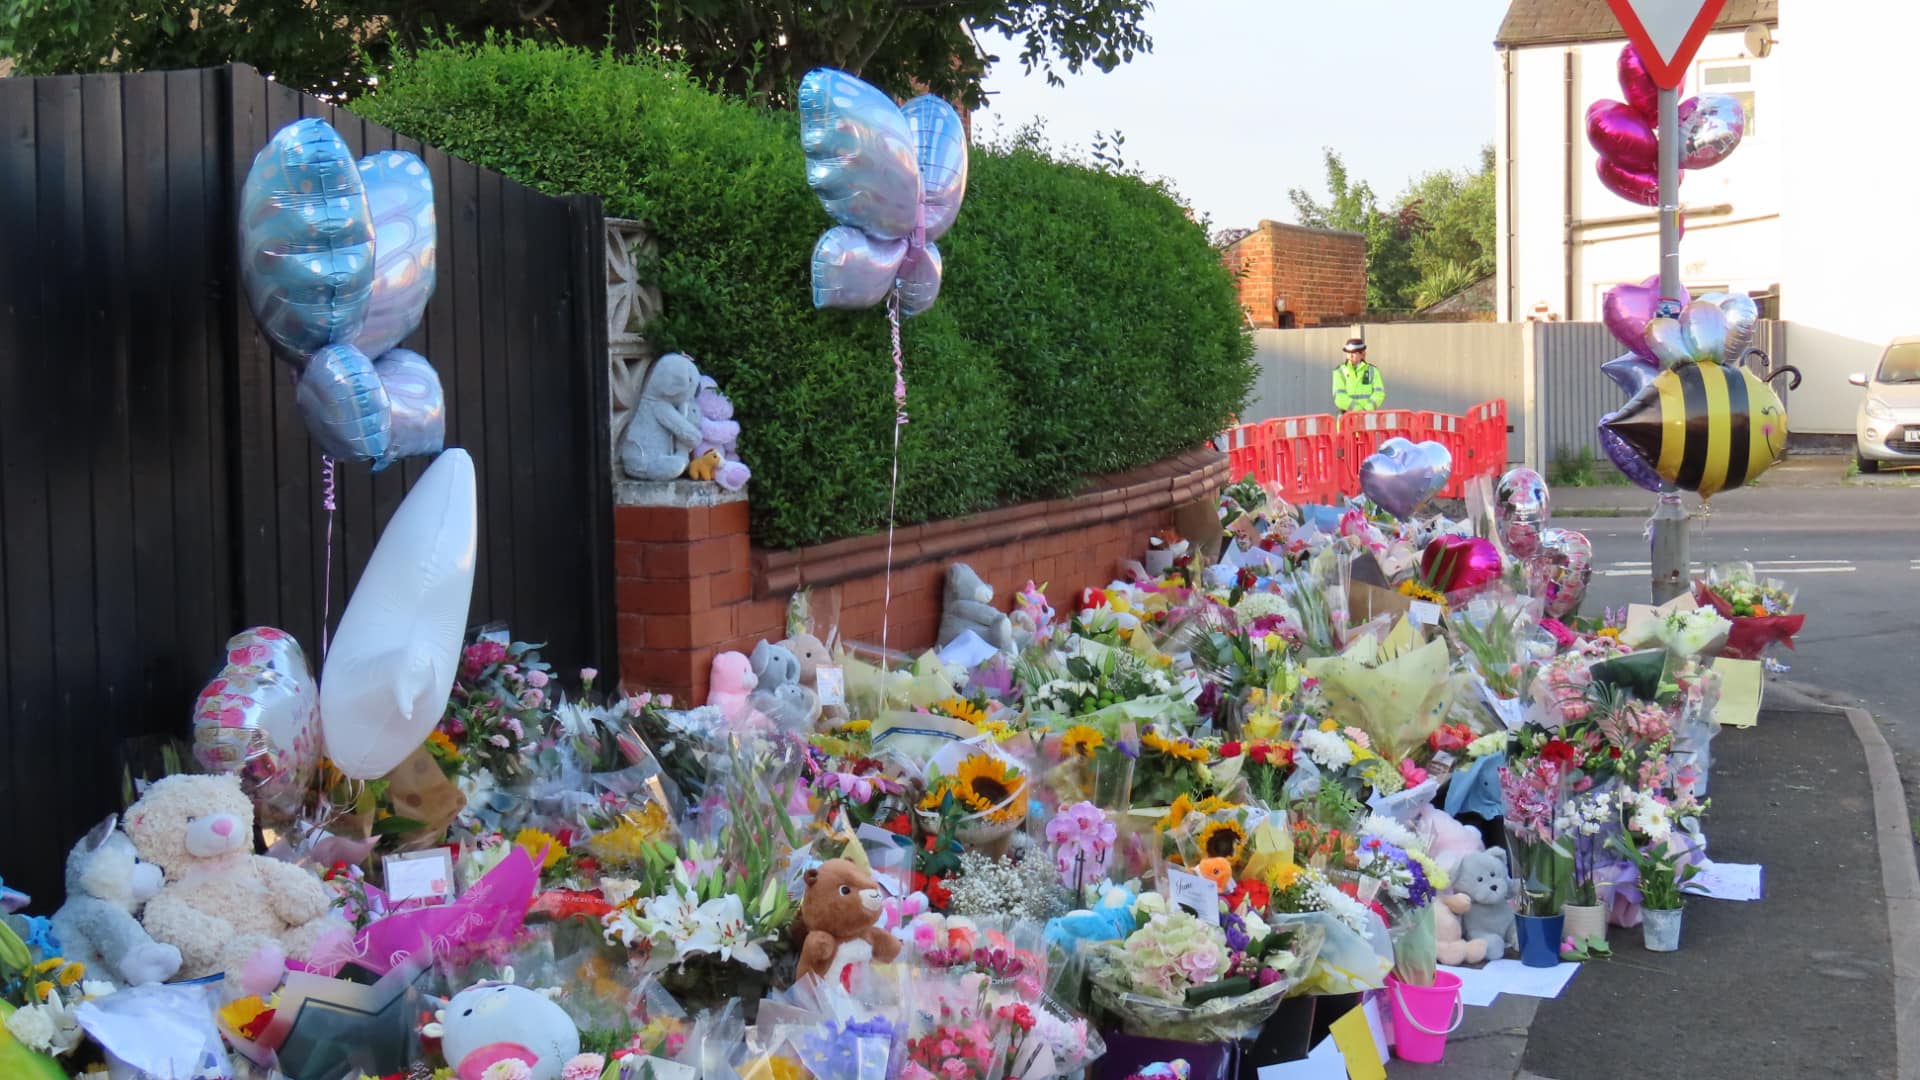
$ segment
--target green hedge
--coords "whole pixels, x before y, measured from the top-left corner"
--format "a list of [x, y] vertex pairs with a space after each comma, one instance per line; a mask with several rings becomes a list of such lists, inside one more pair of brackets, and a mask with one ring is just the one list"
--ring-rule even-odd
[[[797, 118], [710, 93], [669, 64], [516, 41], [438, 47], [400, 57], [373, 95], [353, 102], [354, 111], [542, 191], [601, 193], [609, 215], [643, 220], [659, 243], [659, 262], [646, 270], [663, 289], [665, 315], [648, 329], [655, 345], [691, 354], [733, 398], [743, 425], [742, 456], [752, 467], [754, 532], [764, 544], [794, 546], [873, 531], [885, 523], [890, 462], [891, 362], [884, 311], [822, 312], [812, 308], [807, 269], [812, 245], [829, 220], [805, 184]], [[907, 322], [904, 342], [912, 421], [902, 434], [899, 520], [906, 524], [1069, 492], [1086, 476], [1140, 465], [1192, 447], [1222, 428], [1252, 385], [1251, 351], [1231, 281], [1201, 229], [1166, 193], [1137, 178], [1052, 160], [1037, 151], [974, 149], [968, 200], [942, 246], [947, 274], [935, 309]]]

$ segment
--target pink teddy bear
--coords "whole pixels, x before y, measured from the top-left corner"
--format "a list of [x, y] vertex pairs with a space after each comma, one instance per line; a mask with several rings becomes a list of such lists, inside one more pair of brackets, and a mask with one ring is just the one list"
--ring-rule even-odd
[[733, 418], [734, 410], [730, 400], [719, 391], [717, 383], [710, 377], [702, 376], [695, 402], [702, 418], [700, 424], [701, 440], [692, 455], [697, 458], [716, 452], [721, 460], [714, 474], [714, 481], [728, 491], [737, 491], [744, 487], [751, 475], [750, 469], [737, 457], [737, 441], [741, 426]]
[[743, 653], [729, 651], [718, 654], [713, 660], [710, 671], [710, 685], [707, 704], [718, 709], [730, 729], [762, 730], [771, 726], [770, 720], [750, 705], [749, 698], [757, 687], [757, 677], [752, 670], [750, 659]]

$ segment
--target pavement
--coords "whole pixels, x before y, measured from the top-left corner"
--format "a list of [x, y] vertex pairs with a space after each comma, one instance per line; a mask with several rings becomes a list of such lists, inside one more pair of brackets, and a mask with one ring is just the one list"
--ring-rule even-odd
[[[1769, 681], [1766, 705], [1756, 729], [1723, 731], [1714, 744], [1708, 848], [1722, 862], [1758, 862], [1766, 867], [1766, 895], [1758, 902], [1691, 900], [1679, 953], [1645, 953], [1637, 930], [1613, 930], [1614, 959], [1587, 964], [1555, 1000], [1502, 996], [1490, 1008], [1470, 1010], [1441, 1065], [1390, 1064], [1393, 1078], [1577, 1080], [1635, 1075], [1770, 1078], [1829, 1076], [1920, 1080], [1920, 876], [1915, 869], [1915, 793], [1920, 790], [1920, 723], [1911, 664], [1920, 651], [1919, 476], [1848, 477], [1848, 457], [1806, 455], [1783, 461], [1755, 486], [1719, 495], [1693, 522], [1691, 555], [1696, 567], [1742, 559], [1799, 589], [1797, 609], [1810, 615], [1795, 652], [1778, 654], [1792, 670]], [[1585, 611], [1648, 600], [1650, 570], [1644, 528], [1655, 498], [1634, 488], [1553, 489], [1556, 524], [1585, 532], [1595, 545], [1595, 571]]]

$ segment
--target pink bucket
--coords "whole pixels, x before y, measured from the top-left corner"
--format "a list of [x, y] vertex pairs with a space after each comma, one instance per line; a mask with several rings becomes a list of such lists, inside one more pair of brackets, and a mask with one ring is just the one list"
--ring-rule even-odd
[[1403, 982], [1394, 975], [1387, 976], [1387, 990], [1393, 1004], [1395, 1055], [1405, 1061], [1427, 1063], [1443, 1060], [1448, 1035], [1457, 1030], [1464, 1018], [1464, 1005], [1461, 995], [1461, 979], [1445, 971], [1436, 971], [1433, 986], [1417, 986]]

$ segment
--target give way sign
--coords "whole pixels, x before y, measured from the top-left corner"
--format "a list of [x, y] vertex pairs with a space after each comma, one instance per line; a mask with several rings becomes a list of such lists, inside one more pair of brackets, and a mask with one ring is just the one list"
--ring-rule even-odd
[[1725, 0], [1607, 0], [1608, 5], [1616, 16], [1656, 85], [1664, 89], [1677, 89], [1683, 81], [1687, 67], [1724, 6]]

